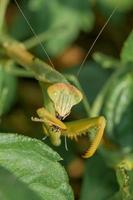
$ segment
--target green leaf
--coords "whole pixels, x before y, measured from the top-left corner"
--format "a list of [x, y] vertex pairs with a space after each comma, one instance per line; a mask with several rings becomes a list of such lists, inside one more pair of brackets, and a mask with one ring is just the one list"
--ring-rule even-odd
[[[81, 30], [88, 31], [92, 29], [94, 22], [94, 16], [91, 10], [91, 4], [88, 0], [84, 0], [82, 3], [80, 0], [58, 0], [50, 1], [46, 0], [42, 2], [40, 7], [33, 12], [33, 10], [28, 9], [27, 1], [23, 1], [22, 9], [27, 17], [29, 19], [32, 26], [37, 34], [43, 32], [45, 32], [49, 30], [54, 33], [50, 40], [46, 41], [45, 42], [45, 47], [49, 54], [53, 56], [60, 53], [67, 47], [76, 39], [78, 35]], [[31, 32], [22, 15], [19, 15], [14, 22], [12, 26], [12, 30], [11, 31], [14, 36], [20, 39], [27, 39], [28, 37], [32, 37], [34, 36]], [[38, 52], [42, 53], [42, 48], [41, 50], [40, 45], [37, 50], [38, 50]], [[32, 2], [32, 6], [33, 5], [35, 1], [31, 0], [33, 1], [30, 1], [30, 6]], [[22, 32], [20, 29], [20, 25], [21, 23], [21, 28], [26, 31]], [[43, 53], [43, 58], [44, 56], [44, 51]], [[59, 28], [59, 31], [56, 30]]]
[[119, 145], [123, 150], [127, 151], [131, 151], [132, 147], [133, 136], [132, 133], [133, 126], [132, 121], [133, 117], [132, 112], [133, 114], [133, 92], [132, 94], [133, 88], [133, 70], [132, 65], [127, 66], [127, 65], [123, 67], [121, 64], [121, 67], [114, 73], [112, 75], [107, 82], [103, 88], [99, 93], [93, 105], [92, 110], [91, 112], [93, 116], [99, 115], [101, 113], [104, 115], [107, 120], [107, 124], [106, 131], [107, 137], [112, 140], [115, 144]]
[[122, 200], [132, 200], [133, 198], [133, 155], [131, 154], [127, 156], [126, 157], [126, 158], [120, 162], [116, 169], [116, 173], [118, 182], [120, 187], [120, 191], [119, 193], [121, 194]]
[[41, 200], [41, 198], [40, 197], [36, 195], [36, 193], [32, 191], [32, 190], [27, 187], [27, 185], [21, 182], [12, 174], [7, 170], [2, 167], [0, 167], [0, 199], [3, 200], [30, 200], [28, 199], [37, 200]]
[[126, 62], [124, 63], [129, 62], [133, 62], [133, 31], [132, 31], [125, 42], [121, 52], [121, 58], [122, 62]]
[[115, 193], [118, 189], [118, 187], [115, 176], [115, 172], [111, 169], [107, 167], [104, 161], [101, 156], [97, 155], [91, 159], [87, 161], [86, 166], [83, 183], [80, 200], [88, 200], [92, 199], [97, 200], [106, 200]]
[[22, 181], [25, 183], [33, 190], [45, 200], [51, 200], [55, 199], [62, 200], [73, 200], [73, 194], [71, 188], [68, 183], [68, 178], [66, 173], [63, 167], [57, 162], [61, 160], [61, 158], [59, 155], [46, 145], [41, 142], [41, 141], [22, 136], [19, 136], [15, 134], [0, 134], [0, 164], [5, 167], [14, 174]]
[[13, 76], [7, 73], [4, 69], [5, 66], [1, 63], [0, 64], [0, 116], [5, 113], [8, 112], [10, 108], [13, 104], [15, 100], [16, 94], [17, 83], [17, 79]]
[[122, 200], [122, 197], [120, 192], [118, 192], [110, 198], [108, 199], [111, 200]]
[[39, 1], [33, 0], [29, 0], [28, 7], [29, 5], [30, 10], [35, 11], [36, 11], [42, 7], [40, 6], [44, 5], [42, 4], [45, 3], [45, 0], [37, 0]]
[[117, 2], [119, 1], [111, 0], [97, 0], [98, 3], [103, 5], [104, 6], [105, 6], [111, 9], [115, 8], [117, 5], [117, 10], [121, 11], [125, 11], [129, 10], [133, 8], [133, 1], [131, 0], [124, 0]]
[[[121, 42], [121, 36], [124, 34], [120, 31], [123, 30], [123, 25], [127, 26], [126, 25], [126, 13], [130, 11], [131, 9], [132, 11], [133, 5], [133, 1], [131, 0], [124, 0], [120, 1], [110, 0], [96, 0], [96, 4], [97, 8], [100, 12], [101, 14], [102, 12], [102, 15], [106, 17], [106, 19], [110, 16], [113, 10], [116, 9], [115, 12], [112, 17], [109, 24], [111, 24], [117, 26], [117, 29], [120, 29], [119, 32], [116, 33], [118, 34], [116, 37], [116, 35], [113, 37], [117, 38], [117, 43], [120, 39], [120, 44]], [[121, 35], [120, 37], [118, 36]], [[113, 32], [112, 30], [111, 32]]]
[[119, 192], [118, 192], [110, 198], [108, 199], [111, 200], [132, 200], [133, 194], [133, 155], [131, 154], [127, 155], [126, 156], [116, 167], [116, 174], [117, 180], [119, 184]]
[[[101, 89], [102, 87], [105, 83], [110, 74], [107, 70], [103, 69], [97, 64], [93, 62], [89, 62], [85, 64], [81, 70], [79, 75], [78, 78], [81, 85], [90, 102], [92, 103], [94, 100], [96, 96]], [[71, 68], [65, 70], [65, 73], [70, 74], [71, 77], [71, 73], [72, 74], [77, 77], [77, 75], [79, 68], [75, 67], [71, 67]]]
[[93, 59], [104, 68], [116, 68], [120, 67], [120, 65], [119, 61], [112, 57], [99, 52], [95, 52], [93, 55]]
[[79, 33], [81, 30], [86, 31], [88, 31], [92, 29], [94, 22], [94, 17], [92, 12], [90, 8], [90, 4], [88, 1], [84, 0], [84, 3], [79, 0], [65, 0], [63, 1], [57, 1], [57, 5], [55, 6], [56, 10], [54, 10], [54, 16], [55, 16], [53, 25], [51, 26], [58, 27], [64, 27], [64, 30], [63, 30], [59, 32], [52, 38], [47, 42], [46, 43], [47, 48], [49, 52], [53, 55], [55, 55], [61, 52], [67, 47], [77, 38]]
[[133, 92], [132, 94], [133, 88], [133, 69], [131, 65], [129, 66], [125, 66], [125, 68], [121, 69], [117, 72], [118, 75], [110, 82], [110, 86], [108, 88], [106, 92], [106, 97], [104, 100], [103, 113], [105, 116], [107, 120], [107, 135], [111, 140], [112, 138], [113, 142], [117, 144], [126, 151], [131, 151], [133, 146], [133, 136], [132, 132], [133, 128], [133, 122], [132, 124], [133, 118], [133, 114], [132, 116], [133, 110]]

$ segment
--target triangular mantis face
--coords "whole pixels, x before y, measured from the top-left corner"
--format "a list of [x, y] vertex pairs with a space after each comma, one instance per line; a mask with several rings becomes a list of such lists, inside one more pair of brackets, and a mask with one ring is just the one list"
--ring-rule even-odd
[[81, 101], [83, 97], [82, 94], [77, 88], [70, 84], [62, 83], [57, 83], [50, 86], [49, 86], [47, 91], [49, 96], [53, 103], [59, 119], [63, 119], [69, 115], [72, 107], [77, 104]]
[[37, 113], [43, 124], [43, 127], [45, 135], [50, 137], [50, 139], [53, 145], [58, 146], [60, 145], [61, 141], [60, 139], [61, 135], [61, 130], [66, 130], [67, 128], [65, 124], [54, 116], [43, 107], [44, 108], [41, 108], [37, 109]]
[[55, 145], [60, 145], [61, 140], [60, 139], [61, 136], [65, 136], [71, 139], [77, 139], [77, 137], [85, 134], [90, 132], [91, 129], [95, 128], [96, 130], [96, 132], [92, 142], [90, 146], [86, 152], [83, 156], [84, 158], [88, 158], [92, 156], [95, 152], [97, 149], [99, 145], [103, 135], [106, 122], [104, 117], [99, 117], [93, 118], [87, 119], [89, 118], [74, 121], [70, 122], [64, 123], [52, 115], [44, 108], [41, 108], [37, 110], [37, 113], [39, 116], [43, 125], [45, 135], [49, 136], [51, 140], [51, 142]]

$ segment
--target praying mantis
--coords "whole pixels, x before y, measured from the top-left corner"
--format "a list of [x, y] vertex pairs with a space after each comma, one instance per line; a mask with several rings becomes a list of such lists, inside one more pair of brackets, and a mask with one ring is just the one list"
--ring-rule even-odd
[[[38, 80], [42, 90], [44, 101], [44, 106], [37, 109], [37, 113], [39, 118], [35, 117], [35, 118], [31, 117], [33, 121], [37, 121], [42, 123], [43, 131], [46, 136], [49, 137], [53, 145], [58, 146], [61, 144], [61, 136], [67, 137], [71, 139], [77, 140], [79, 136], [90, 134], [92, 129], [95, 129], [95, 134], [91, 142], [91, 144], [87, 150], [82, 156], [84, 158], [88, 158], [94, 155], [100, 143], [103, 136], [104, 130], [106, 125], [106, 121], [104, 117], [100, 116], [92, 118], [86, 117], [88, 118], [73, 121], [69, 122], [62, 121], [71, 113], [71, 109], [76, 105], [82, 101], [84, 105], [85, 109], [89, 109], [88, 106], [86, 97], [80, 85], [76, 86], [75, 81], [73, 79], [74, 85], [71, 84], [66, 77], [44, 62], [38, 58], [27, 51], [26, 47], [22, 44], [6, 36], [5, 38], [3, 37], [0, 42], [6, 53], [12, 59], [19, 64], [32, 72], [34, 77]], [[19, 8], [22, 14], [22, 10]]]
[[88, 158], [92, 156], [95, 152], [99, 145], [103, 134], [106, 122], [105, 123], [105, 118], [101, 116], [102, 117], [89, 118], [78, 120], [70, 122], [64, 123], [61, 120], [68, 116], [70, 114], [70, 110], [72, 106], [80, 102], [82, 98], [82, 94], [73, 86], [69, 84], [59, 83], [55, 84], [54, 84], [48, 88], [48, 94], [54, 104], [56, 115], [52, 116], [44, 107], [37, 109], [37, 113], [40, 119], [40, 120], [36, 119], [33, 118], [34, 121], [39, 121], [43, 123], [43, 127], [44, 131], [45, 134], [50, 137], [51, 142], [56, 146], [59, 146], [61, 142], [60, 138], [61, 136], [65, 136], [71, 139], [73, 139], [77, 140], [77, 137], [83, 135], [87, 134], [91, 128], [96, 128], [96, 135], [91, 145], [84, 155], [83, 156], [84, 158]]
[[106, 121], [104, 117], [100, 116], [93, 118], [87, 118], [79, 120], [68, 122], [63, 122], [64, 119], [70, 114], [72, 107], [79, 103], [82, 99], [84, 102], [84, 107], [86, 104], [86, 100], [85, 102], [84, 96], [80, 90], [68, 82], [68, 81], [64, 76], [30, 53], [29, 53], [23, 45], [16, 41], [9, 39], [6, 36], [6, 41], [2, 40], [2, 45], [7, 55], [15, 61], [23, 66], [32, 72], [34, 77], [38, 80], [43, 92], [44, 100], [44, 107], [37, 109], [37, 113], [40, 118], [32, 118], [33, 121], [38, 121], [42, 123], [43, 127], [44, 134], [49, 137], [53, 145], [59, 146], [61, 142], [61, 136], [64, 136], [73, 139], [77, 140], [78, 136], [86, 135], [86, 134], [90, 133], [91, 129], [96, 129], [95, 134], [90, 146], [87, 151], [83, 155], [84, 158], [89, 158], [94, 154], [98, 147], [102, 138], [105, 129]]
[[[90, 146], [87, 151], [83, 155], [84, 158], [89, 158], [94, 154], [98, 147], [102, 138], [104, 131], [106, 123], [105, 117], [101, 116], [93, 118], [87, 118], [79, 120], [68, 122], [62, 122], [70, 113], [73, 106], [77, 104], [82, 100], [84, 100], [84, 97], [81, 91], [77, 88], [69, 83], [67, 79], [61, 74], [33, 55], [27, 51], [25, 47], [20, 43], [7, 38], [6, 37], [6, 42], [2, 42], [3, 47], [5, 50], [7, 55], [15, 61], [23, 66], [27, 69], [30, 69], [34, 76], [39, 82], [41, 86], [43, 92], [44, 100], [44, 107], [37, 109], [37, 113], [40, 118], [32, 118], [33, 121], [37, 121], [42, 123], [43, 129], [44, 134], [49, 137], [53, 145], [58, 146], [61, 144], [61, 136], [64, 136], [73, 139], [77, 140], [78, 136], [87, 135], [91, 130], [95, 128], [96, 132]], [[86, 103], [84, 101], [84, 106]]]

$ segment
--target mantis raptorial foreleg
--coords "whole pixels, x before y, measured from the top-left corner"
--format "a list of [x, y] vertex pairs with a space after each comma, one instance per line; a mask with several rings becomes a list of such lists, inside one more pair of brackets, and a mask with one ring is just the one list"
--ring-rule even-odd
[[88, 119], [89, 118], [64, 123], [60, 120], [53, 116], [44, 108], [41, 108], [37, 110], [37, 113], [43, 122], [43, 126], [45, 135], [49, 136], [51, 140], [52, 143], [57, 146], [58, 145], [60, 145], [60, 137], [63, 136], [67, 137], [71, 139], [77, 139], [78, 135], [79, 136], [85, 135], [90, 132], [91, 129], [96, 128], [96, 131], [95, 136], [92, 141], [90, 146], [86, 152], [83, 156], [84, 158], [88, 158], [92, 156], [95, 152], [97, 149], [99, 145], [103, 135], [106, 122], [104, 117], [101, 116], [101, 117], [92, 118]]
[[65, 123], [67, 129], [62, 131], [61, 134], [68, 137], [68, 138], [73, 139], [77, 139], [78, 135], [79, 136], [85, 135], [90, 132], [91, 129], [96, 128], [96, 132], [92, 142], [90, 146], [86, 152], [83, 156], [84, 158], [88, 158], [92, 156], [94, 154], [98, 147], [101, 141], [104, 131], [106, 123], [105, 118], [103, 116], [99, 116], [101, 117], [83, 119], [70, 122]]
[[[84, 155], [82, 156], [85, 158], [91, 157], [95, 152], [98, 147], [104, 132], [104, 127], [105, 129], [106, 122], [104, 117], [95, 117], [97, 118], [93, 118], [80, 120], [77, 121], [77, 124], [80, 124], [80, 122], [86, 123], [84, 125], [84, 127], [80, 126], [78, 128], [78, 132], [74, 132], [74, 124], [76, 121], [75, 122], [71, 122], [67, 124], [68, 129], [69, 129], [67, 133], [68, 133], [67, 137], [73, 139], [77, 139], [77, 136], [83, 135], [87, 130], [84, 133], [84, 129], [88, 127], [88, 130], [94, 127], [98, 128], [97, 129], [96, 136], [95, 136], [91, 145]], [[66, 78], [71, 82], [78, 88], [79, 88], [82, 93], [84, 97], [83, 96], [83, 101], [84, 107], [88, 116], [89, 116], [90, 112], [90, 106], [89, 104], [82, 88], [79, 81], [76, 76], [72, 75], [66, 74]]]

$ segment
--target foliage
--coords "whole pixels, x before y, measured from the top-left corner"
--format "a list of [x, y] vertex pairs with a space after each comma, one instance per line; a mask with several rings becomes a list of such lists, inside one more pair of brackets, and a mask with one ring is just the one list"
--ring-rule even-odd
[[[114, 171], [108, 167], [106, 165], [102, 157], [98, 155], [96, 155], [94, 159], [93, 159], [89, 162], [86, 163], [86, 167], [84, 176], [84, 180], [82, 189], [81, 194], [81, 200], [83, 199], [83, 200], [87, 199], [104, 200], [109, 199], [112, 194], [116, 192], [118, 188], [118, 186], [116, 182], [116, 179]], [[99, 170], [97, 170], [97, 165], [99, 168]], [[105, 177], [105, 171], [107, 172]]]
[[114, 0], [107, 0], [109, 1], [105, 0], [101, 0], [97, 2], [101, 3], [99, 4], [103, 4], [101, 5], [104, 6], [111, 8], [115, 8], [113, 7], [118, 6], [118, 10], [123, 11], [125, 11], [129, 9], [132, 9], [133, 4], [132, 0], [124, 0], [121, 2], [118, 1], [118, 2]]
[[[70, 187], [68, 184], [68, 179], [64, 169], [58, 162], [61, 160], [60, 156], [46, 145], [41, 142], [34, 139], [31, 139], [27, 137], [19, 136], [11, 134], [4, 134], [0, 133], [0, 162], [1, 166], [5, 167], [15, 175], [22, 181], [25, 183], [41, 197], [41, 199], [56, 199], [54, 198], [61, 199], [66, 199], [70, 200], [74, 198]], [[11, 148], [11, 153], [10, 151]]]
[[31, 199], [36, 200], [40, 200], [39, 196], [31, 190], [23, 183], [18, 180], [14, 175], [4, 168], [2, 167], [0, 167], [0, 195], [0, 199], [9, 200], [18, 200], [16, 199], [25, 200]]
[[[14, 8], [15, 4], [9, 3], [9, 7], [6, 18], [4, 18], [8, 0], [2, 0], [0, 6], [0, 40], [0, 133], [0, 199], [11, 200], [20, 199], [41, 199], [50, 200], [52, 199], [71, 200], [75, 198], [82, 200], [132, 200], [133, 192], [133, 109], [133, 33], [130, 24], [132, 18], [133, 0], [128, 0], [118, 1], [105, 0], [90, 1], [86, 0], [82, 1], [78, 0], [40, 0], [18, 1], [19, 4], [34, 30], [31, 31], [29, 27], [17, 6]], [[77, 143], [68, 142], [69, 151], [65, 151], [64, 145], [54, 150], [49, 147], [49, 141], [44, 141], [47, 145], [40, 141], [42, 130], [38, 124], [31, 122], [30, 117], [34, 115], [37, 108], [44, 106], [51, 113], [44, 115], [47, 127], [42, 126], [47, 136], [50, 132], [50, 123], [53, 123], [55, 130], [58, 131], [58, 124], [65, 129], [69, 122], [74, 124], [73, 134], [82, 129], [87, 132], [83, 125], [81, 127], [71, 120], [80, 119], [83, 117], [95, 117], [101, 115], [105, 116], [107, 124], [101, 147], [99, 149], [97, 154], [86, 162], [80, 159], [80, 161], [73, 170], [70, 170], [71, 162], [74, 162], [88, 144], [88, 139], [81, 140]], [[50, 99], [47, 90], [52, 85], [59, 93], [59, 97], [64, 97], [60, 87], [57, 88], [55, 83], [72, 84], [83, 94], [83, 101], [72, 109], [71, 115], [67, 118], [65, 123], [61, 122], [56, 123], [56, 111], [54, 103], [55, 97]], [[93, 50], [92, 55], [81, 68], [81, 64], [92, 41], [96, 36], [98, 31], [106, 22], [115, 6], [116, 8], [114, 15]], [[52, 58], [52, 63], [60, 65], [59, 71], [49, 66], [47, 54]], [[68, 110], [67, 104], [57, 101], [56, 104], [62, 112], [62, 107]], [[68, 180], [67, 174], [62, 165], [68, 170], [71, 186], [75, 189], [74, 196]], [[67, 53], [76, 47], [79, 54], [72, 53], [67, 57]], [[70, 62], [69, 67], [64, 68], [63, 63], [65, 59]], [[79, 173], [78, 179], [72, 178], [75, 172]], [[6, 133], [10, 129], [19, 134]], [[72, 96], [66, 88], [65, 94]], [[83, 58], [79, 61], [74, 63], [81, 56]], [[85, 168], [83, 177], [83, 169], [82, 164]], [[96, 131], [92, 129], [91, 134]], [[23, 40], [23, 45], [19, 42]], [[28, 52], [33, 52], [34, 56]], [[53, 90], [49, 91], [52, 95]], [[35, 136], [37, 139], [31, 139]], [[8, 19], [12, 16], [11, 21]], [[43, 46], [39, 44], [42, 42]]]
[[132, 53], [133, 55], [133, 47], [132, 43], [133, 39], [133, 31], [132, 31], [129, 36], [124, 45], [124, 48], [122, 49], [121, 56], [122, 62], [128, 63], [126, 62], [132, 62], [133, 60]]
[[[71, 42], [76, 39], [77, 36], [80, 30], [88, 30], [92, 28], [94, 20], [94, 17], [92, 12], [90, 3], [86, 0], [82, 3], [80, 0], [66, 1], [57, 0], [51, 1], [46, 0], [44, 1], [38, 1], [30, 0], [32, 1], [28, 2], [28, 8], [27, 5], [27, 1], [23, 3], [22, 7], [25, 11], [25, 15], [29, 18], [30, 22], [34, 28], [37, 33], [43, 32], [48, 30], [50, 34], [52, 32], [54, 33], [51, 38], [51, 39], [46, 41], [45, 44], [46, 50], [47, 50], [49, 54], [54, 55], [59, 54], [64, 48], [68, 47]], [[22, 16], [21, 15], [15, 20], [17, 21], [13, 24], [12, 31], [13, 35], [20, 39], [22, 39], [25, 37], [33, 36], [27, 25], [24, 21]], [[23, 30], [24, 28], [25, 32], [23, 34], [19, 28], [20, 22]]]
[[0, 101], [0, 116], [5, 113], [8, 112], [13, 103], [14, 103], [16, 95], [17, 83], [16, 77], [15, 77], [8, 73], [3, 69], [3, 66], [7, 67], [6, 66], [4, 63], [0, 63], [0, 92], [1, 96]]

